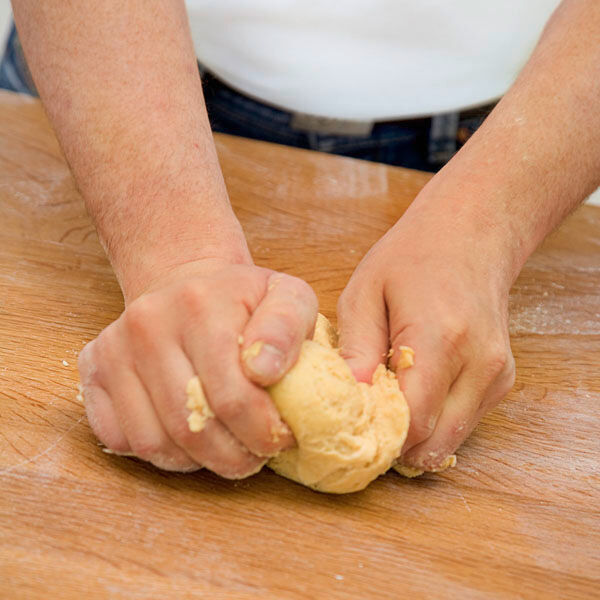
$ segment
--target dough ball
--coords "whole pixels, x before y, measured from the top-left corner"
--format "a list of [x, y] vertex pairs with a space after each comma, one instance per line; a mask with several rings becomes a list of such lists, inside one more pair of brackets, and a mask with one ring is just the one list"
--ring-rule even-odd
[[361, 490], [377, 477], [388, 470], [400, 454], [409, 427], [409, 410], [394, 374], [382, 364], [377, 367], [371, 384], [357, 383], [345, 361], [333, 347], [337, 342], [335, 333], [327, 320], [320, 315], [313, 340], [304, 342], [298, 362], [279, 382], [269, 388], [269, 392], [282, 417], [294, 434], [298, 446], [269, 460], [268, 466], [281, 475], [323, 492], [344, 493]]

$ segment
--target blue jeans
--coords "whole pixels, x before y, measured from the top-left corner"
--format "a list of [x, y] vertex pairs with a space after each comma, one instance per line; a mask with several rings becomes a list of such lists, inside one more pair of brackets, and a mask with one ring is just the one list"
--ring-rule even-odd
[[6, 89], [17, 92], [37, 96], [37, 92], [25, 60], [21, 46], [15, 27], [13, 26], [9, 34], [4, 54], [0, 63], [0, 88]]
[[[276, 143], [421, 170], [436, 171], [443, 166], [479, 126], [493, 107], [488, 106], [458, 114], [443, 115], [430, 118], [388, 121], [375, 123], [368, 135], [338, 135], [299, 130], [293, 126], [293, 113], [250, 98], [230, 87], [213, 75], [200, 67], [208, 115], [213, 131]], [[4, 55], [0, 63], [0, 88], [37, 96], [37, 92], [25, 60], [16, 29], [12, 26]]]

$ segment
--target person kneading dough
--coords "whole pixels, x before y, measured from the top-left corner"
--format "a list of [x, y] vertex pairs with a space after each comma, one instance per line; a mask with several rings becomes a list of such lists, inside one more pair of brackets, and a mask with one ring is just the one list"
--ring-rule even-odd
[[[268, 460], [267, 465], [279, 474], [322, 492], [343, 493], [359, 491], [391, 467], [399, 456], [409, 428], [409, 408], [393, 374], [381, 363], [374, 374], [372, 384], [357, 383], [348, 366], [335, 347], [337, 342], [335, 332], [326, 318], [319, 314], [313, 339], [304, 342], [297, 363], [279, 382], [268, 389], [279, 412], [294, 434], [297, 446]], [[199, 380], [195, 376], [188, 385], [188, 408], [192, 411], [188, 420], [191, 431], [200, 431], [212, 413], [204, 397]], [[422, 473], [417, 471], [406, 473], [399, 469], [404, 474], [413, 476]]]

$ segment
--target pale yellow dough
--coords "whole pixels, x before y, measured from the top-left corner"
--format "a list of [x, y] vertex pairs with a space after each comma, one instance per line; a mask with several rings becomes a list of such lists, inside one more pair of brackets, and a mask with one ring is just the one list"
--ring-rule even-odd
[[356, 382], [344, 360], [333, 350], [308, 340], [303, 346], [299, 363], [281, 381], [270, 389], [271, 395], [283, 419], [290, 427], [297, 441], [297, 447], [283, 452], [269, 461], [268, 466], [281, 475], [323, 492], [346, 493], [360, 490], [391, 467], [399, 455], [407, 433], [409, 418], [408, 408], [393, 375], [381, 364], [376, 370], [372, 385]]
[[[405, 477], [413, 478], [421, 475], [426, 471], [400, 464], [396, 464], [393, 468], [394, 470]], [[448, 455], [439, 467], [432, 469], [428, 472], [441, 472], [449, 468], [456, 467], [457, 459], [456, 455]]]
[[189, 380], [186, 389], [187, 398], [186, 408], [191, 411], [187, 419], [190, 431], [197, 432], [203, 430], [208, 419], [215, 416], [207, 401], [199, 378], [196, 376]]
[[[381, 364], [376, 368], [372, 384], [357, 383], [348, 366], [336, 348], [337, 336], [327, 319], [319, 314], [313, 339], [304, 342], [296, 365], [275, 385], [267, 389], [279, 412], [294, 434], [297, 444], [295, 448], [282, 452], [268, 461], [268, 466], [279, 474], [322, 492], [341, 493], [354, 492], [365, 488], [370, 482], [393, 466], [401, 451], [409, 426], [409, 409], [394, 374]], [[197, 378], [193, 378], [188, 385], [188, 408], [192, 411], [189, 418], [190, 429], [200, 431], [212, 414]], [[408, 476], [421, 474], [404, 466], [397, 471]]]

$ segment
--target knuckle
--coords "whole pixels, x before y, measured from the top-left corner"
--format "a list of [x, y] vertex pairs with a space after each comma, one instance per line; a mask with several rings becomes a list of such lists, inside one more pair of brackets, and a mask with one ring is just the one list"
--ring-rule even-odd
[[461, 354], [469, 333], [469, 325], [467, 319], [457, 317], [446, 321], [443, 326], [441, 334], [441, 344], [447, 354]]
[[182, 307], [188, 312], [194, 314], [202, 314], [206, 311], [207, 293], [204, 283], [197, 280], [184, 283], [178, 293]]
[[120, 357], [117, 348], [117, 340], [111, 326], [102, 332], [95, 341], [92, 352], [88, 356], [89, 360], [88, 367], [88, 377], [92, 380], [96, 380], [103, 381], [110, 378], [111, 372], [111, 366], [115, 361], [119, 361]]
[[246, 404], [240, 399], [234, 397], [230, 397], [220, 402], [214, 409], [220, 420], [226, 423], [240, 419], [246, 413]]
[[124, 321], [129, 332], [134, 336], [139, 336], [146, 335], [154, 322], [155, 313], [154, 302], [150, 297], [142, 296], [134, 301], [126, 310], [124, 314]]
[[514, 384], [516, 375], [515, 363], [511, 353], [509, 352], [504, 366], [500, 373], [496, 377], [493, 385], [492, 392], [485, 397], [482, 403], [482, 407], [486, 412], [498, 404], [512, 388]]
[[316, 304], [317, 302], [316, 294], [312, 288], [307, 282], [300, 278], [288, 275], [286, 275], [285, 278], [286, 284], [291, 294], [302, 301], [307, 303]]
[[286, 312], [282, 310], [276, 310], [270, 314], [268, 330], [261, 337], [264, 341], [272, 343], [278, 348], [283, 351], [289, 349], [300, 336], [301, 330], [299, 316], [293, 312]]
[[510, 370], [510, 365], [512, 357], [504, 342], [495, 342], [488, 345], [484, 360], [486, 368], [494, 378], [504, 373], [505, 371]]
[[503, 393], [506, 394], [511, 390], [515, 383], [516, 377], [516, 373], [515, 360], [510, 352], [507, 357], [506, 363], [502, 371], [501, 375], [502, 381], [501, 388]]

